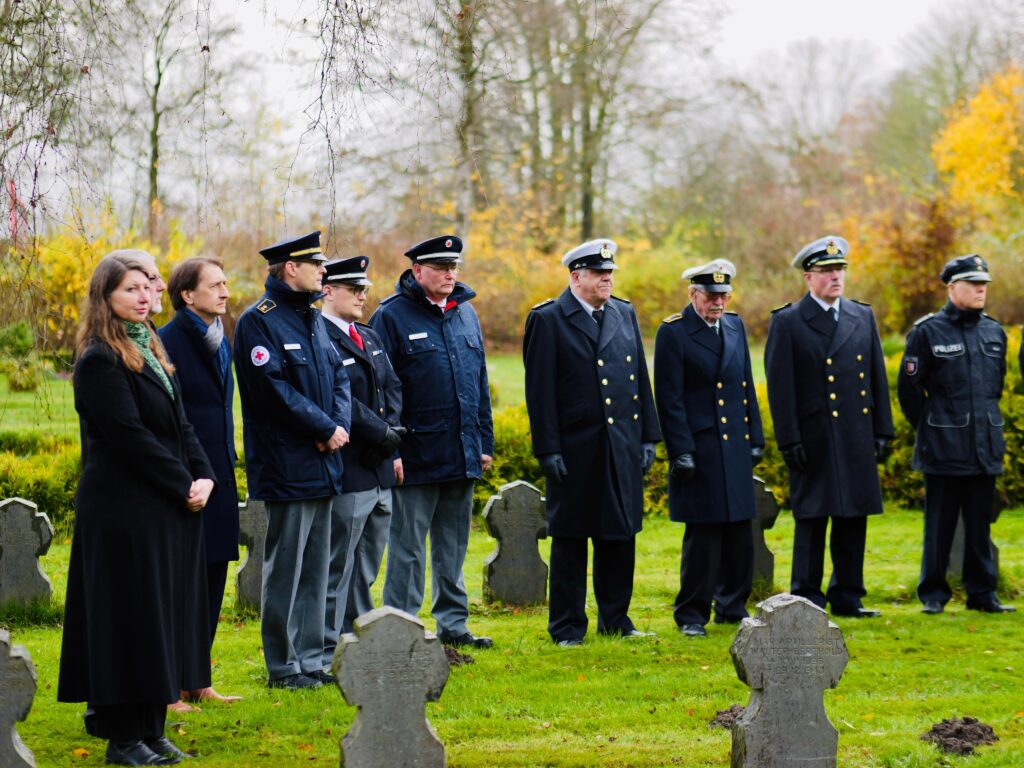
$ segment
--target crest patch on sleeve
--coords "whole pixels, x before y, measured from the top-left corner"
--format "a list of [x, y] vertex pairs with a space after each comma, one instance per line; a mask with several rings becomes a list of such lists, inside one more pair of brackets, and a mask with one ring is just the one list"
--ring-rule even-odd
[[906, 356], [904, 362], [904, 368], [906, 375], [911, 376], [915, 375], [918, 371], [919, 367], [917, 356]]

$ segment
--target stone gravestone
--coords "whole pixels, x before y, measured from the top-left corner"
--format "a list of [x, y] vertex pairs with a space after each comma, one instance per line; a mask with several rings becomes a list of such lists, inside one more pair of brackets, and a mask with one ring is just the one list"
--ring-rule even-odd
[[445, 764], [444, 746], [425, 717], [425, 703], [439, 699], [449, 675], [449, 666], [443, 648], [434, 635], [425, 633], [423, 624], [416, 618], [393, 607], [387, 606], [370, 611], [356, 619], [353, 634], [345, 634], [335, 652], [332, 666], [345, 702], [359, 707], [350, 730], [342, 738], [341, 766], [349, 768], [443, 768]]
[[548, 567], [540, 557], [537, 541], [547, 536], [547, 522], [544, 501], [540, 491], [526, 481], [517, 481], [500, 487], [500, 495], [492, 496], [484, 509], [483, 516], [488, 533], [497, 540], [497, 547], [484, 561], [483, 586], [484, 599], [490, 602], [500, 601], [506, 604], [520, 606], [542, 604], [546, 601]]
[[[958, 517], [950, 554], [946, 577], [958, 580], [962, 579], [965, 542], [962, 517]], [[1005, 505], [1000, 495], [996, 493], [993, 499], [991, 522], [996, 523]], [[993, 560], [998, 577], [999, 561], [999, 550], [990, 537], [990, 544]]]
[[31, 658], [23, 646], [12, 646], [9, 633], [0, 629], [0, 765], [4, 768], [35, 768], [36, 764], [33, 754], [21, 740], [16, 728], [16, 723], [25, 720], [31, 708], [36, 688], [36, 674]]
[[36, 600], [49, 600], [52, 594], [52, 586], [37, 560], [48, 551], [54, 532], [47, 515], [38, 511], [35, 503], [19, 498], [13, 498], [0, 502], [0, 606], [10, 603], [28, 604]]
[[837, 764], [838, 733], [827, 717], [823, 702], [823, 689], [836, 687], [849, 658], [840, 629], [828, 620], [826, 613], [806, 599], [782, 593], [759, 603], [757, 617], [743, 619], [730, 650], [739, 679], [752, 687], [749, 703], [732, 727], [732, 768], [834, 768]]
[[752, 526], [752, 531], [754, 546], [754, 571], [753, 580], [756, 585], [764, 589], [770, 590], [774, 583], [774, 556], [765, 543], [765, 531], [773, 528], [779, 514], [779, 507], [771, 490], [767, 488], [763, 480], [755, 476], [754, 481], [756, 516]]
[[239, 504], [240, 543], [248, 549], [238, 568], [236, 578], [236, 607], [240, 609], [250, 609], [261, 611], [262, 577], [267, 521], [265, 502], [248, 499]]

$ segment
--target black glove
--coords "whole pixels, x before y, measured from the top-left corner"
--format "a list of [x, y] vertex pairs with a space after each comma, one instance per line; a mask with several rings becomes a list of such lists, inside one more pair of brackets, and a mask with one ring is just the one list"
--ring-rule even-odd
[[407, 431], [405, 427], [400, 426], [396, 427], [389, 426], [384, 438], [374, 447], [366, 447], [360, 457], [360, 462], [365, 469], [375, 470], [382, 461], [391, 457], [399, 447]]
[[680, 455], [673, 460], [670, 470], [671, 476], [685, 482], [692, 480], [696, 473], [696, 466], [692, 454], [685, 453]]
[[881, 464], [885, 462], [893, 452], [893, 448], [891, 442], [884, 438], [875, 438], [875, 453], [876, 463]]
[[757, 467], [762, 461], [764, 452], [763, 448], [757, 447], [751, 447], [751, 456], [752, 466]]
[[642, 459], [642, 472], [645, 476], [653, 465], [656, 457], [655, 443], [644, 443], [642, 447], [643, 448]]
[[545, 475], [549, 480], [559, 484], [566, 478], [568, 473], [562, 456], [559, 452], [539, 457], [539, 461]]
[[799, 472], [803, 471], [806, 467], [807, 463], [807, 457], [802, 443], [797, 443], [781, 450], [784, 460], [789, 470]]

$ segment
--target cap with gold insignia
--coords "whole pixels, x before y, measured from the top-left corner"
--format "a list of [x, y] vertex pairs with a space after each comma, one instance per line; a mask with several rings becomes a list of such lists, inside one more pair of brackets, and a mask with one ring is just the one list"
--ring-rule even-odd
[[942, 281], [947, 284], [965, 280], [971, 282], [991, 282], [991, 278], [986, 261], [977, 254], [969, 254], [951, 260], [945, 264], [940, 276]]
[[315, 231], [306, 235], [284, 239], [259, 251], [266, 260], [270, 266], [290, 260], [317, 261], [328, 261], [323, 254], [320, 242], [320, 231]]
[[849, 244], [844, 238], [833, 235], [829, 235], [818, 239], [808, 244], [801, 249], [792, 260], [792, 266], [807, 272], [813, 268], [844, 266], [848, 264], [847, 256], [849, 252]]
[[618, 250], [615, 242], [609, 239], [595, 239], [581, 244], [567, 252], [562, 259], [562, 264], [572, 271], [580, 269], [607, 270], [613, 270], [619, 268], [614, 262], [614, 256]]
[[699, 286], [709, 293], [727, 293], [732, 291], [731, 280], [736, 274], [736, 269], [733, 263], [724, 259], [718, 259], [703, 265], [685, 270], [682, 274], [682, 279], [689, 279], [691, 284]]
[[452, 235], [444, 235], [423, 241], [408, 250], [403, 254], [415, 263], [433, 262], [460, 263], [463, 243], [459, 237]]
[[371, 286], [372, 282], [367, 278], [367, 270], [370, 259], [366, 256], [357, 256], [348, 258], [334, 260], [325, 264], [326, 273], [323, 279], [324, 283], [344, 283], [359, 286]]

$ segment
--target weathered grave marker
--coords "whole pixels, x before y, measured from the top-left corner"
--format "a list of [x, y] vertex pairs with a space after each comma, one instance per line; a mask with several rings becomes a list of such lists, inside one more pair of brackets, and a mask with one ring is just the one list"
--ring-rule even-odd
[[27, 604], [37, 600], [49, 600], [52, 594], [52, 585], [37, 559], [48, 551], [54, 534], [53, 528], [46, 514], [39, 512], [35, 503], [19, 498], [11, 498], [0, 502], [0, 606], [9, 603]]
[[36, 689], [36, 673], [29, 654], [22, 645], [12, 646], [9, 633], [0, 629], [0, 765], [4, 768], [36, 768], [36, 763], [33, 754], [21, 740], [16, 727], [17, 722], [24, 721], [30, 711]]
[[756, 516], [752, 526], [752, 531], [754, 547], [754, 572], [753, 579], [755, 587], [770, 590], [774, 583], [774, 568], [775, 560], [774, 555], [768, 548], [765, 542], [765, 531], [773, 528], [779, 514], [779, 507], [771, 490], [767, 488], [764, 481], [755, 476], [754, 481]]
[[251, 499], [239, 503], [240, 543], [247, 548], [247, 553], [239, 565], [236, 576], [236, 606], [240, 609], [253, 609], [257, 611], [261, 610], [262, 578], [265, 542], [267, 527], [267, 514], [264, 502]]
[[837, 764], [838, 733], [825, 714], [822, 690], [836, 687], [849, 658], [840, 629], [829, 621], [825, 612], [804, 598], [782, 593], [759, 603], [757, 617], [743, 620], [730, 650], [739, 679], [751, 687], [750, 701], [732, 727], [732, 768], [834, 768]]
[[449, 675], [449, 666], [441, 645], [433, 634], [426, 634], [419, 619], [386, 605], [356, 618], [353, 634], [346, 634], [336, 649], [332, 666], [345, 701], [359, 708], [351, 727], [342, 739], [341, 766], [351, 768], [443, 768], [445, 764], [444, 746], [425, 717], [425, 703], [439, 699]]
[[501, 486], [499, 495], [492, 496], [484, 509], [483, 518], [489, 534], [498, 541], [496, 549], [484, 560], [483, 593], [486, 601], [497, 601], [516, 606], [543, 604], [546, 600], [548, 567], [541, 558], [536, 541], [547, 536], [547, 522], [544, 501], [540, 490], [522, 480]]

